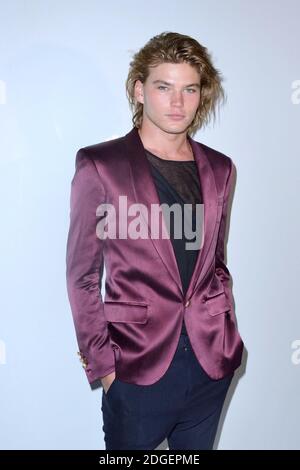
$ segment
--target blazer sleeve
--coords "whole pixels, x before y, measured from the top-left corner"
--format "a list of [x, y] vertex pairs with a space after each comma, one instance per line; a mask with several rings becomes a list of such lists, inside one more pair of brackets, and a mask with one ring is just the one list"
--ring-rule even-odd
[[79, 351], [80, 358], [86, 373], [89, 384], [115, 370], [115, 360], [104, 313], [101, 291], [103, 268], [103, 245], [105, 241], [96, 236], [96, 226], [100, 219], [96, 214], [96, 209], [100, 203], [105, 201], [105, 190], [102, 184], [100, 176], [93, 160], [86, 156], [84, 150], [80, 149], [76, 154], [75, 173], [71, 183], [70, 208], [70, 225], [67, 239], [66, 260], [66, 272], [67, 290], [73, 318]]
[[222, 213], [218, 236], [216, 251], [216, 272], [220, 277], [224, 285], [224, 289], [231, 306], [234, 308], [234, 303], [231, 283], [232, 278], [228, 268], [225, 263], [225, 240], [226, 230], [228, 215], [228, 204], [233, 185], [233, 163], [230, 158], [230, 168], [229, 173], [226, 184], [224, 195]]

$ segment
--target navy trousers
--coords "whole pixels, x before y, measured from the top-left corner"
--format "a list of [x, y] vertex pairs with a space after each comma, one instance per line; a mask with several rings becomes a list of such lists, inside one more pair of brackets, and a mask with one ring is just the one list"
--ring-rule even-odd
[[124, 382], [116, 378], [112, 383], [106, 393], [102, 389], [102, 402], [103, 428], [106, 450], [154, 450], [167, 437], [169, 450], [212, 450], [223, 405], [233, 374], [218, 380], [211, 379], [200, 365], [194, 353], [188, 335], [181, 333], [174, 357], [166, 373], [156, 383], [149, 385], [140, 385]]

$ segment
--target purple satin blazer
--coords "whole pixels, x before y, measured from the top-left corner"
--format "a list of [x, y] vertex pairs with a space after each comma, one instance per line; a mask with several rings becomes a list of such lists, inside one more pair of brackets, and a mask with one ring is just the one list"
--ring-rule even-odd
[[[119, 138], [82, 148], [76, 153], [76, 169], [71, 183], [70, 220], [66, 254], [66, 270], [67, 290], [74, 322], [79, 351], [89, 383], [114, 371], [120, 380], [141, 385], [149, 385], [160, 379], [168, 368], [175, 353], [184, 316], [190, 341], [198, 361], [212, 379], [219, 379], [233, 372], [240, 365], [244, 344], [239, 334], [235, 317], [230, 273], [224, 262], [225, 232], [227, 221], [228, 203], [233, 181], [233, 163], [229, 157], [187, 136], [192, 147], [200, 178], [204, 207], [203, 245], [198, 255], [194, 271], [185, 298], [182, 291], [181, 280], [171, 240], [167, 238], [99, 238], [95, 231], [100, 218], [95, 209], [102, 203], [111, 203], [118, 210], [120, 195], [127, 196], [127, 204], [141, 203], [149, 209], [153, 203], [160, 204], [147, 159], [137, 128], [133, 127], [126, 135]], [[101, 293], [103, 265], [106, 271], [104, 300]]]

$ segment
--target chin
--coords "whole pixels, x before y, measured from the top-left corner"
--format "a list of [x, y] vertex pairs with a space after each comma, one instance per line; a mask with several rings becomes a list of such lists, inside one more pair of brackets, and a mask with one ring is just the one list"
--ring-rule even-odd
[[180, 133], [184, 132], [187, 128], [187, 126], [182, 123], [175, 123], [175, 121], [172, 125], [164, 123], [162, 124], [155, 124], [163, 131], [169, 133]]
[[188, 126], [184, 125], [180, 125], [176, 124], [178, 125], [168, 126], [167, 130], [168, 128], [167, 132], [174, 133], [181, 133], [185, 132], [188, 128]]

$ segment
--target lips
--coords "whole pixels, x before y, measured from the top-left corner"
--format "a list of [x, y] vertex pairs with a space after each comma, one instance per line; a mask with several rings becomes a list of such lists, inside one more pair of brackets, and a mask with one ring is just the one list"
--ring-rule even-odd
[[184, 119], [185, 117], [182, 115], [167, 115], [168, 119], [168, 120], [173, 121], [180, 121]]

